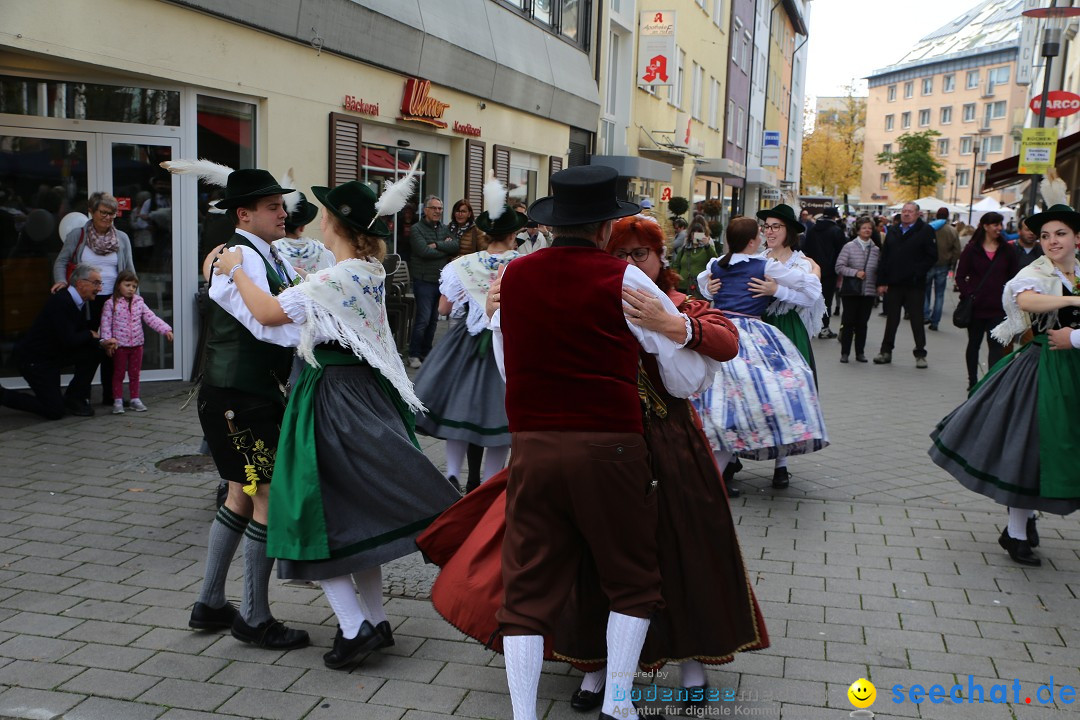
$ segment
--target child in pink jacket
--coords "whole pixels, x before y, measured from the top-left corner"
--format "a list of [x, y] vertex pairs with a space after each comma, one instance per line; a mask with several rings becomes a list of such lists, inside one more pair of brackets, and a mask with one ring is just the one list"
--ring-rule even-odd
[[118, 345], [115, 350], [112, 381], [114, 403], [112, 414], [124, 414], [123, 395], [123, 382], [126, 371], [129, 379], [131, 406], [135, 412], [145, 412], [148, 408], [140, 399], [140, 377], [144, 340], [143, 322], [171, 342], [174, 336], [171, 327], [155, 315], [147, 306], [142, 297], [136, 294], [139, 282], [135, 273], [126, 270], [120, 272], [115, 283], [113, 295], [105, 302], [101, 316], [100, 337], [115, 340]]

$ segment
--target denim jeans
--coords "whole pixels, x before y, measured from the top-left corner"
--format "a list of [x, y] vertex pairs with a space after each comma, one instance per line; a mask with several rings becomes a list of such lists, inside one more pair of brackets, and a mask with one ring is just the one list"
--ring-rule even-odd
[[432, 282], [421, 280], [413, 280], [413, 290], [416, 304], [414, 322], [410, 339], [409, 356], [424, 359], [431, 351], [438, 318], [438, 305], [440, 294], [438, 282]]
[[[926, 278], [926, 284], [923, 316], [930, 321], [931, 325], [935, 327], [939, 325], [942, 314], [949, 269], [949, 265], [936, 265], [928, 271]], [[931, 296], [934, 292], [934, 304], [931, 312]]]

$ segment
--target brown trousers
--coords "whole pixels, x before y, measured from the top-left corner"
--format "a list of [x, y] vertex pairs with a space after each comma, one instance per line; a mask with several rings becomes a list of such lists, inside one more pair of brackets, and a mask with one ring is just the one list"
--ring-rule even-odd
[[564, 604], [574, 586], [583, 556], [590, 552], [612, 611], [645, 619], [662, 605], [661, 582], [657, 559], [657, 497], [645, 442], [641, 434], [592, 432], [519, 432], [512, 435], [512, 452], [507, 492], [506, 531], [502, 549], [502, 571], [505, 590], [504, 603], [496, 617], [505, 635], [539, 634], [551, 636]]

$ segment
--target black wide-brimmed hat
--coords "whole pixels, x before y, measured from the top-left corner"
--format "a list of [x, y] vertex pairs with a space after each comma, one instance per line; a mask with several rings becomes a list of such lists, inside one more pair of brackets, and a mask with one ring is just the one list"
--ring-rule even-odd
[[1043, 225], [1050, 221], [1059, 220], [1075, 231], [1080, 230], [1080, 214], [1067, 205], [1063, 204], [1057, 204], [1050, 207], [1045, 211], [1028, 217], [1024, 222], [1032, 232], [1038, 235]]
[[364, 234], [377, 237], [387, 237], [391, 234], [389, 228], [383, 220], [377, 218], [375, 207], [377, 196], [371, 188], [359, 181], [350, 181], [332, 189], [322, 186], [311, 186], [312, 193], [335, 217], [348, 226]]
[[489, 212], [485, 211], [477, 218], [475, 223], [478, 228], [490, 236], [499, 237], [515, 232], [525, 226], [530, 221], [525, 215], [506, 206], [501, 214], [495, 221], [491, 221]]
[[781, 204], [771, 209], [758, 211], [756, 214], [760, 220], [771, 218], [782, 220], [785, 224], [789, 233], [793, 235], [792, 240], [807, 229], [798, 220], [793, 209], [789, 206], [785, 204]]
[[318, 206], [308, 201], [304, 193], [297, 191], [299, 198], [296, 207], [289, 215], [287, 222], [290, 226], [298, 227], [306, 225], [312, 221], [316, 216], [318, 212]]
[[259, 169], [243, 169], [236, 170], [229, 174], [225, 189], [225, 196], [216, 202], [216, 207], [223, 209], [231, 209], [263, 197], [286, 194], [296, 192], [292, 189], [281, 187], [277, 180], [268, 171]]
[[597, 165], [571, 167], [553, 174], [550, 179], [553, 194], [535, 201], [528, 210], [528, 218], [541, 224], [555, 227], [579, 225], [616, 219], [636, 214], [641, 210], [638, 204], [617, 199], [616, 185], [618, 174], [614, 168]]

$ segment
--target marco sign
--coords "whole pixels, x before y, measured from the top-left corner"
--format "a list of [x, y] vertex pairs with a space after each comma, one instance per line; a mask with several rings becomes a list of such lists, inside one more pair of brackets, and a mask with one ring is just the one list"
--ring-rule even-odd
[[[1080, 112], [1080, 95], [1066, 91], [1051, 91], [1047, 94], [1046, 117], [1053, 118], [1062, 118]], [[1036, 116], [1039, 112], [1043, 96], [1039, 95], [1031, 99], [1029, 107]]]

